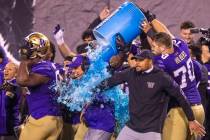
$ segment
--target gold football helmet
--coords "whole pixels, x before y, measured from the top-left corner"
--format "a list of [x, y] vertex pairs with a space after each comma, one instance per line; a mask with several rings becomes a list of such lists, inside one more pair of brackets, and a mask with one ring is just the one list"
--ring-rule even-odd
[[42, 58], [44, 57], [50, 48], [50, 42], [48, 38], [43, 34], [39, 32], [34, 32], [30, 34], [26, 37], [25, 38], [26, 41], [28, 45], [27, 45], [31, 51], [31, 53], [30, 58], [32, 59], [38, 57], [38, 56]]

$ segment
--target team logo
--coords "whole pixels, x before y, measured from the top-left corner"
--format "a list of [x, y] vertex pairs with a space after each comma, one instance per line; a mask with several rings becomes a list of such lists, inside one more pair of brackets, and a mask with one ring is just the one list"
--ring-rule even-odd
[[155, 83], [153, 82], [147, 82], [148, 89], [149, 88], [154, 88]]

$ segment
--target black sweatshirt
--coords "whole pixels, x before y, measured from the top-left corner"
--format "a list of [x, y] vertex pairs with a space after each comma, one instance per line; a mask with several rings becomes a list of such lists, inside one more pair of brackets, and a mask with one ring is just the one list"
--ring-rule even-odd
[[119, 73], [114, 74], [111, 78], [105, 80], [97, 87], [103, 90], [107, 89], [122, 83], [127, 82], [129, 89], [129, 111], [130, 119], [126, 125], [135, 131], [144, 133], [149, 132], [156, 132], [161, 133], [163, 123], [167, 113], [167, 107], [169, 99], [169, 95], [177, 99], [180, 105], [183, 109], [189, 121], [194, 121], [194, 116], [192, 111], [190, 105], [183, 95], [183, 91], [179, 87], [178, 85], [168, 74], [157, 68], [155, 66], [151, 72], [147, 73], [136, 72], [135, 69], [127, 69]]

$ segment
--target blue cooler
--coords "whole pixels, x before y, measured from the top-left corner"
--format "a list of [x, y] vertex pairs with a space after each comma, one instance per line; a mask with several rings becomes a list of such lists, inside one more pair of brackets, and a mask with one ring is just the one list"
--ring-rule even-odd
[[102, 54], [102, 58], [106, 61], [110, 61], [109, 60], [112, 56], [117, 54], [117, 51], [115, 42], [115, 38], [116, 34], [120, 34], [123, 38], [126, 44], [128, 44], [129, 43], [139, 35], [140, 35], [141, 31], [139, 27], [144, 20], [146, 19], [144, 15], [138, 6], [131, 2], [126, 2], [123, 4], [108, 17], [93, 30], [94, 35], [97, 40], [104, 48], [104, 50]]

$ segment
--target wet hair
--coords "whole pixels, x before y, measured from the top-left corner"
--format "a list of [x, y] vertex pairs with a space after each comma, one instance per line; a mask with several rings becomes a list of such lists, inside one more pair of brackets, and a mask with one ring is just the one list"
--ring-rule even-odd
[[173, 46], [172, 43], [172, 39], [170, 35], [164, 32], [158, 32], [160, 33], [156, 33], [153, 38], [153, 41], [160, 43], [166, 46], [167, 47], [172, 47]]
[[85, 38], [91, 37], [94, 41], [95, 39], [95, 38], [92, 30], [90, 29], [88, 29], [82, 33], [82, 39], [84, 42]]
[[180, 29], [186, 29], [195, 28], [195, 26], [193, 22], [189, 21], [184, 21], [186, 22], [181, 23]]

